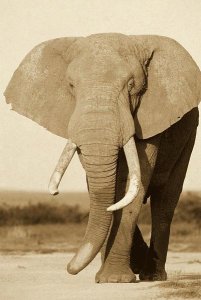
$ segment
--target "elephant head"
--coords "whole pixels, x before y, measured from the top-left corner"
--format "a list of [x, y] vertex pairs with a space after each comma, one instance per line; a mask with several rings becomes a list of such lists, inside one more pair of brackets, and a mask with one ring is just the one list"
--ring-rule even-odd
[[[163, 131], [177, 121], [186, 113], [197, 105], [201, 92], [201, 86], [200, 71], [186, 50], [173, 40], [167, 38], [155, 36], [127, 36], [120, 34], [97, 34], [84, 38], [61, 38], [45, 42], [35, 47], [25, 58], [15, 72], [5, 93], [7, 102], [12, 104], [13, 109], [38, 123], [54, 133], [68, 139], [67, 143], [56, 168], [51, 178], [49, 188], [52, 194], [57, 193], [58, 185], [75, 151], [78, 150], [79, 156], [87, 175], [90, 198], [90, 214], [85, 237], [77, 253], [68, 266], [68, 271], [73, 274], [79, 273], [96, 255], [105, 241], [111, 224], [112, 216], [111, 211], [121, 208], [130, 203], [135, 197], [138, 191], [140, 182], [140, 166], [134, 139], [135, 133], [138, 138], [147, 138], [155, 135]], [[123, 199], [115, 204], [116, 169], [119, 149], [124, 148], [129, 170], [130, 183], [128, 191]]]

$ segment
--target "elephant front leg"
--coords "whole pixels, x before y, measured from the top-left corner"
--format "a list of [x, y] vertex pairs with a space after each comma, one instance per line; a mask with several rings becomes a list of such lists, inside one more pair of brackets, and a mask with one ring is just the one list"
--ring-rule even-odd
[[[140, 245], [144, 242], [140, 237], [141, 235], [139, 231], [135, 233], [136, 224], [143, 201], [147, 189], [149, 184], [155, 163], [157, 154], [158, 144], [161, 138], [157, 137], [158, 138], [152, 138], [152, 143], [148, 143], [148, 141], [140, 141], [136, 144], [140, 160], [140, 164], [142, 177], [142, 183], [138, 194], [132, 203], [122, 210], [114, 212], [114, 218], [113, 223], [106, 247], [103, 252], [102, 257], [102, 265], [99, 271], [96, 275], [96, 282], [102, 283], [109, 282], [134, 282], [136, 278], [133, 272], [134, 268], [133, 264], [131, 261], [131, 248], [133, 252], [138, 248], [134, 241], [138, 241]], [[118, 167], [116, 195], [117, 201], [125, 192], [127, 177], [126, 165], [124, 159], [120, 154]]]
[[138, 196], [135, 200], [135, 209], [133, 209], [132, 204], [123, 209], [123, 211], [118, 211], [114, 213], [114, 219], [113, 224], [110, 235], [108, 240], [103, 259], [103, 264], [100, 269], [96, 276], [96, 282], [102, 283], [109, 282], [134, 282], [136, 278], [130, 266], [130, 252], [136, 223], [134, 221], [139, 213], [142, 203], [142, 197]]

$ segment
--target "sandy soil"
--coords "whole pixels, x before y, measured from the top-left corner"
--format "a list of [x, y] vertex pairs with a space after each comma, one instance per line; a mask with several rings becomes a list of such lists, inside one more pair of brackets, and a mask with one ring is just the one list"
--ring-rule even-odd
[[[78, 299], [82, 300], [99, 299], [103, 300], [112, 299], [144, 299], [179, 299], [176, 294], [172, 293], [171, 282], [182, 282], [182, 288], [186, 287], [187, 294], [192, 295], [189, 299], [199, 299], [199, 289], [201, 285], [201, 258], [200, 253], [178, 253], [170, 252], [168, 258], [167, 269], [169, 276], [168, 282], [164, 283], [156, 282], [138, 282], [131, 284], [94, 284], [94, 278], [95, 274], [99, 268], [100, 264], [100, 255], [84, 270], [76, 276], [69, 275], [65, 270], [66, 264], [74, 254], [63, 253], [43, 254], [37, 254], [33, 253], [25, 254], [0, 255], [0, 299], [5, 300], [21, 300], [25, 299], [44, 300]], [[193, 287], [193, 293], [190, 292], [191, 286]], [[187, 298], [180, 295], [180, 299]]]

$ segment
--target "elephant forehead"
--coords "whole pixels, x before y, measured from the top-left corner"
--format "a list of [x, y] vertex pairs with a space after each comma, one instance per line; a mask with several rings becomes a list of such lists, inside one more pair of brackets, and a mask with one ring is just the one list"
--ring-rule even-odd
[[113, 53], [113, 55], [108, 53], [106, 55], [104, 52], [97, 50], [99, 52], [98, 56], [94, 50], [94, 49], [89, 49], [84, 52], [73, 60], [69, 65], [67, 71], [67, 75], [71, 80], [75, 82], [79, 82], [85, 80], [95, 81], [96, 80], [103, 79], [107, 83], [112, 81], [121, 79], [126, 81], [132, 73], [131, 68], [128, 62], [124, 60], [118, 55]]
[[121, 52], [121, 54], [125, 54], [124, 53], [128, 54], [131, 52], [133, 52], [133, 45], [130, 41], [126, 35], [118, 33], [106, 33], [102, 34], [93, 34], [85, 38], [86, 42], [89, 43], [95, 47], [97, 46], [99, 49], [103, 49], [108, 47], [109, 45], [114, 53], [115, 49], [117, 52]]

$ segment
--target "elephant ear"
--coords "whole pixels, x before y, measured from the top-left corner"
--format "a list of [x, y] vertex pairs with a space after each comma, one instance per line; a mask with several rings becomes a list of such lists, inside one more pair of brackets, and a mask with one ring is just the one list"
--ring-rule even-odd
[[183, 115], [198, 105], [201, 99], [201, 73], [198, 67], [188, 52], [180, 45], [175, 41], [169, 38], [154, 36], [130, 36], [132, 42], [135, 46], [136, 55], [139, 59], [142, 65], [148, 64], [145, 72], [147, 75], [147, 85], [145, 91], [141, 97], [140, 105], [139, 105], [134, 118], [136, 134], [139, 138], [145, 139], [160, 133], [181, 119]]
[[51, 132], [62, 137], [67, 138], [67, 131], [68, 123], [75, 106], [74, 100], [69, 91], [66, 76], [66, 71], [68, 66], [67, 55], [68, 48], [78, 39], [74, 38], [59, 38], [44, 42], [34, 48], [23, 60], [13, 75], [11, 80], [5, 92], [6, 101], [11, 104], [12, 109], [36, 122]]

